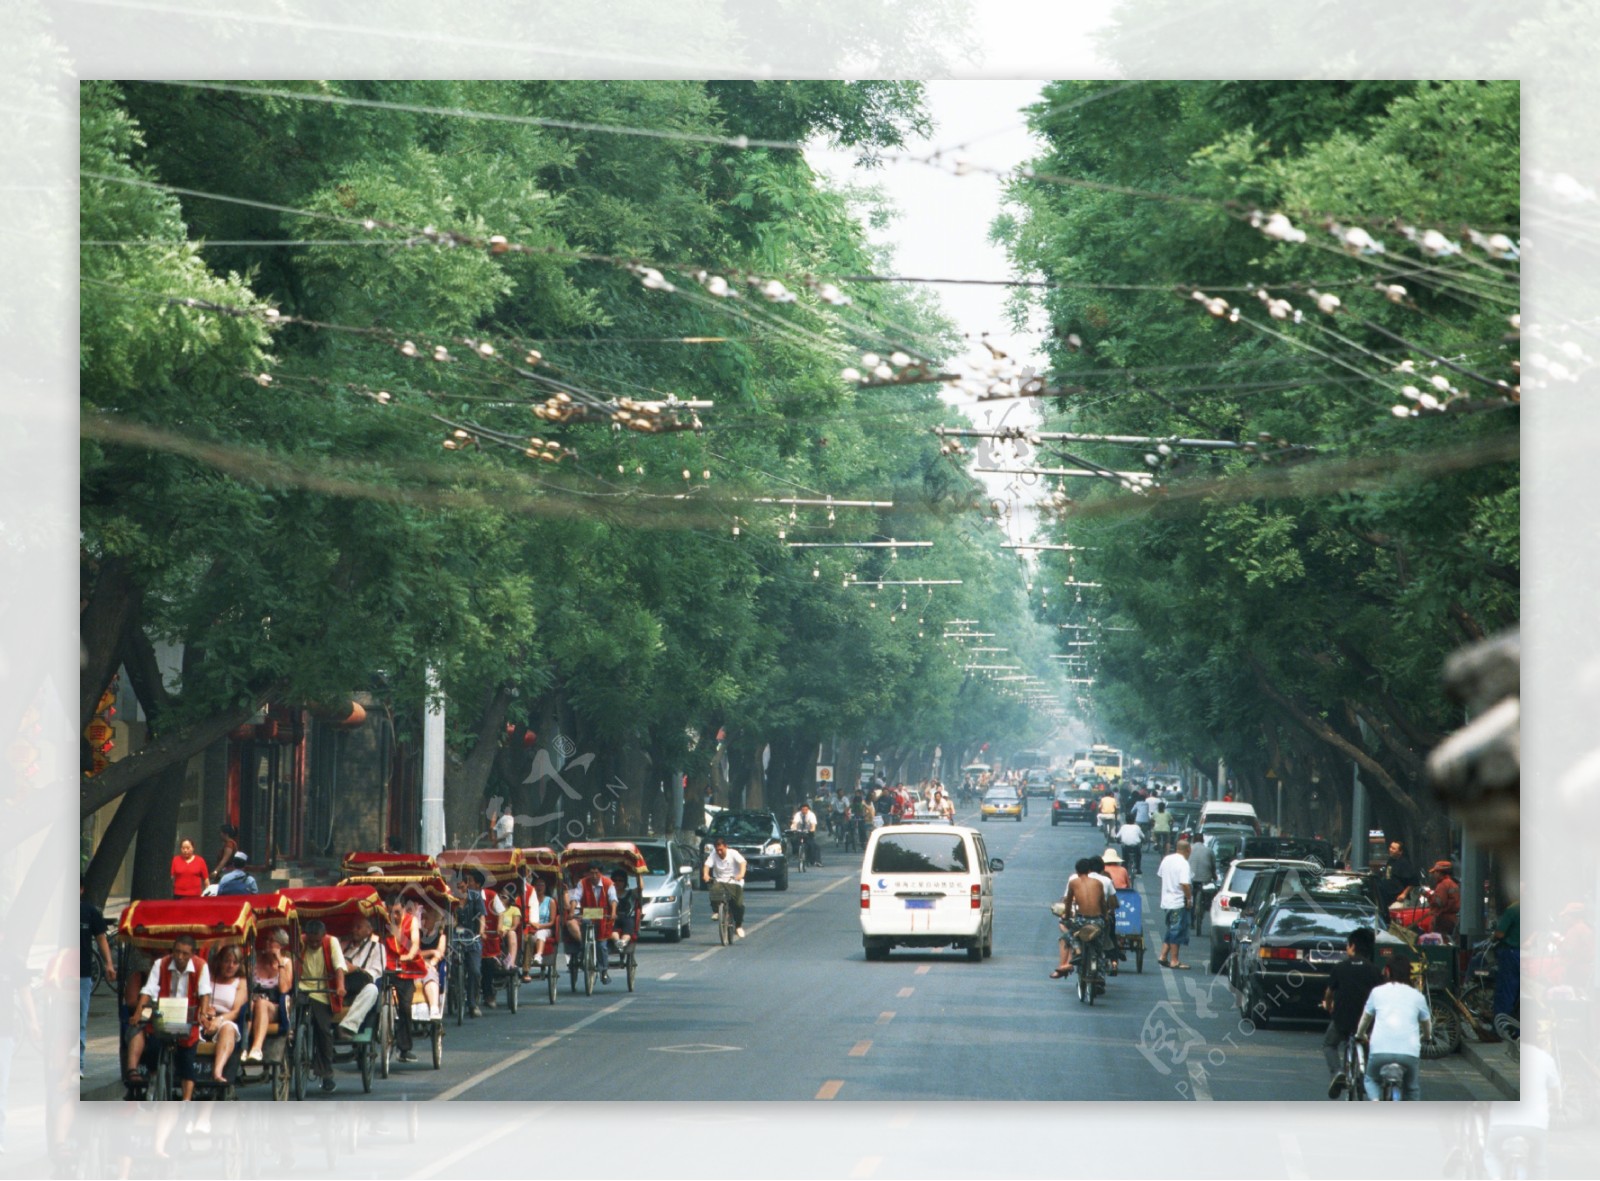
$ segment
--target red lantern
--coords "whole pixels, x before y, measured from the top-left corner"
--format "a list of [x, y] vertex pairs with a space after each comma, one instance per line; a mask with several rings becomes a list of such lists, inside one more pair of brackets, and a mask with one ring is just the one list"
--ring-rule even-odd
[[534, 746], [537, 740], [537, 733], [530, 729], [524, 731], [523, 738], [523, 743], [524, 747], [530, 747]]

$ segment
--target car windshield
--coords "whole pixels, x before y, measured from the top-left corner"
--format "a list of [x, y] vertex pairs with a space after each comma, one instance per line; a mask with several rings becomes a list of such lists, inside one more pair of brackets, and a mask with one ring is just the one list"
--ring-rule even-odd
[[1244, 893], [1248, 891], [1252, 882], [1257, 875], [1258, 869], [1251, 867], [1242, 867], [1235, 865], [1228, 886], [1230, 892]]
[[873, 855], [872, 873], [959, 873], [968, 871], [969, 865], [966, 842], [962, 835], [945, 832], [917, 832], [880, 835]]
[[1016, 798], [1015, 793], [1008, 789], [995, 789], [986, 793], [984, 798], [985, 802], [1014, 802]]
[[1376, 917], [1352, 910], [1326, 911], [1284, 907], [1277, 910], [1266, 933], [1268, 937], [1283, 939], [1316, 938], [1326, 937], [1342, 940], [1357, 929], [1376, 929]]
[[734, 842], [745, 841], [766, 840], [772, 833], [772, 821], [765, 816], [740, 814], [722, 814], [715, 819], [710, 829], [712, 837], [722, 837]]
[[669, 873], [669, 866], [667, 850], [664, 846], [642, 844], [637, 846], [646, 862], [649, 875], [663, 875]]

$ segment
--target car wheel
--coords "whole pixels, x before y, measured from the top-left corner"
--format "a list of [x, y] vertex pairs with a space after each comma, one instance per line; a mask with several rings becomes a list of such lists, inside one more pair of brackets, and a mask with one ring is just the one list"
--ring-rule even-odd
[[981, 938], [975, 940], [965, 948], [966, 954], [966, 958], [971, 962], [981, 962], [983, 956], [982, 951]]
[[888, 958], [889, 948], [887, 944], [871, 938], [864, 938], [863, 941], [865, 958], [870, 961], [880, 961]]
[[1218, 949], [1214, 948], [1210, 951], [1209, 964], [1209, 972], [1214, 975], [1219, 974], [1222, 969], [1226, 959], [1225, 953]]
[[788, 886], [788, 874], [787, 865], [785, 865], [774, 879], [774, 886], [776, 891], [786, 891]]
[[1272, 1014], [1269, 1003], [1262, 994], [1258, 982], [1252, 980], [1247, 991], [1247, 1016], [1258, 1028], [1265, 1029], [1270, 1028]]
[[681, 940], [683, 933], [682, 926], [676, 926], [664, 932], [666, 942], [671, 943], [676, 943]]

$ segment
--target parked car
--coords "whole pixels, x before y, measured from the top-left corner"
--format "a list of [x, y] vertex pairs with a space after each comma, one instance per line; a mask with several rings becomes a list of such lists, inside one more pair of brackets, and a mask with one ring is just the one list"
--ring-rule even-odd
[[1243, 964], [1256, 954], [1255, 939], [1261, 923], [1270, 907], [1283, 897], [1301, 896], [1312, 901], [1350, 903], [1368, 908], [1384, 927], [1377, 906], [1366, 893], [1365, 882], [1357, 875], [1329, 874], [1317, 869], [1307, 869], [1294, 862], [1281, 862], [1273, 867], [1259, 871], [1238, 906], [1238, 913], [1234, 920], [1230, 952], [1225, 966], [1230, 980], [1236, 987], [1243, 987]]
[[[1201, 806], [1198, 801], [1167, 801], [1165, 810], [1172, 816], [1173, 831], [1177, 833], [1194, 832], [1198, 826], [1198, 820]], [[1154, 811], [1154, 801], [1152, 801], [1152, 811]]]
[[992, 818], [1005, 817], [1013, 817], [1020, 823], [1023, 815], [1023, 806], [1020, 794], [1008, 787], [997, 787], [988, 789], [983, 798], [980, 807], [981, 819], [986, 822]]
[[1336, 856], [1331, 842], [1323, 838], [1311, 838], [1288, 836], [1256, 836], [1246, 840], [1240, 854], [1241, 857], [1305, 860], [1324, 868], [1335, 868]]
[[1363, 928], [1373, 930], [1384, 952], [1399, 941], [1387, 933], [1374, 907], [1357, 900], [1315, 894], [1288, 894], [1277, 899], [1262, 916], [1254, 951], [1242, 964], [1239, 998], [1240, 1013], [1262, 1027], [1282, 1015], [1321, 1017], [1320, 1005], [1331, 967], [1344, 958], [1346, 942], [1353, 931]]
[[993, 952], [993, 876], [1004, 868], [1001, 859], [989, 859], [981, 833], [968, 827], [949, 825], [889, 826], [872, 831], [862, 862], [859, 913], [866, 959], [885, 959], [894, 946], [964, 948], [970, 961], [988, 958]]
[[648, 868], [643, 880], [644, 905], [640, 917], [640, 932], [653, 931], [661, 933], [668, 942], [676, 942], [691, 935], [692, 892], [704, 858], [696, 856], [695, 849], [674, 838], [655, 836], [627, 836], [619, 839], [633, 843], [645, 858]]
[[1295, 866], [1309, 871], [1318, 868], [1307, 862], [1288, 862], [1271, 859], [1256, 858], [1242, 859], [1235, 860], [1222, 875], [1219, 887], [1211, 902], [1209, 913], [1210, 923], [1209, 970], [1214, 974], [1221, 970], [1232, 947], [1234, 924], [1240, 912], [1241, 905], [1250, 887], [1259, 874], [1279, 866]]
[[770, 812], [755, 810], [729, 811], [720, 812], [707, 828], [696, 830], [701, 839], [700, 860], [701, 865], [709, 854], [716, 838], [720, 837], [726, 840], [730, 848], [738, 851], [747, 861], [746, 881], [769, 880], [779, 892], [788, 889], [788, 871], [783, 834], [777, 818]]
[[1051, 807], [1051, 825], [1055, 826], [1061, 823], [1080, 821], [1092, 825], [1094, 821], [1094, 810], [1099, 794], [1091, 789], [1076, 787], [1062, 787], [1057, 790]]

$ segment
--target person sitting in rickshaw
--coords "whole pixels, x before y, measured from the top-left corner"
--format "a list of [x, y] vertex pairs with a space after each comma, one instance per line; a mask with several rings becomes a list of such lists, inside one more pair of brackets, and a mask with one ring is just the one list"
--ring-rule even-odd
[[497, 927], [501, 943], [499, 962], [502, 968], [508, 972], [517, 970], [517, 956], [524, 912], [521, 903], [522, 882], [520, 877], [504, 883], [499, 891], [504, 907], [497, 920]]
[[354, 996], [347, 1005], [344, 1018], [336, 1028], [336, 1035], [352, 1036], [358, 1032], [362, 1022], [380, 998], [379, 985], [386, 971], [387, 958], [383, 944], [373, 929], [370, 921], [363, 915], [356, 918], [352, 925], [350, 938], [343, 943], [343, 951], [346, 964], [346, 991]]
[[622, 889], [617, 890], [617, 903], [612, 938], [619, 952], [625, 950], [627, 943], [634, 938], [638, 900], [634, 891], [629, 888], [624, 876]]
[[251, 981], [251, 1044], [242, 1057], [241, 1062], [262, 1062], [263, 1048], [271, 1024], [276, 1022], [281, 1032], [289, 1030], [288, 1005], [293, 986], [293, 968], [289, 953], [289, 933], [280, 927], [273, 930], [258, 949]]
[[[544, 879], [534, 873], [530, 879], [530, 893], [525, 920], [525, 928], [527, 932], [530, 965], [542, 968], [544, 943], [552, 937], [555, 915], [555, 900], [547, 894]], [[532, 974], [524, 972], [523, 982], [532, 982]]]
[[1105, 875], [1110, 878], [1117, 891], [1132, 890], [1131, 876], [1116, 848], [1108, 847], [1102, 855]]
[[240, 1039], [240, 1021], [249, 997], [249, 983], [243, 975], [243, 953], [239, 945], [229, 944], [219, 949], [213, 957], [211, 1008], [201, 1019], [201, 1041], [216, 1043], [213, 1058], [213, 1083], [222, 1084], [226, 1082], [224, 1075], [226, 1065]]
[[181, 1082], [182, 1101], [192, 1100], [195, 1083], [196, 1063], [195, 1046], [199, 1039], [201, 1026], [211, 1010], [212, 983], [208, 966], [196, 954], [196, 940], [185, 933], [175, 938], [169, 954], [156, 960], [141, 992], [133, 1016], [133, 1030], [129, 1037], [125, 1065], [127, 1083], [143, 1083], [142, 1063], [151, 1021], [161, 999], [182, 999], [187, 1001], [187, 1022], [193, 1029], [187, 1038], [174, 1044], [174, 1074]]
[[567, 967], [570, 972], [573, 965], [573, 958], [582, 944], [581, 913], [583, 909], [603, 909], [606, 913], [597, 925], [596, 937], [601, 983], [609, 982], [608, 938], [612, 930], [618, 899], [614, 884], [602, 874], [598, 864], [590, 864], [582, 877], [572, 882], [568, 892], [568, 919], [565, 925], [568, 949]]

